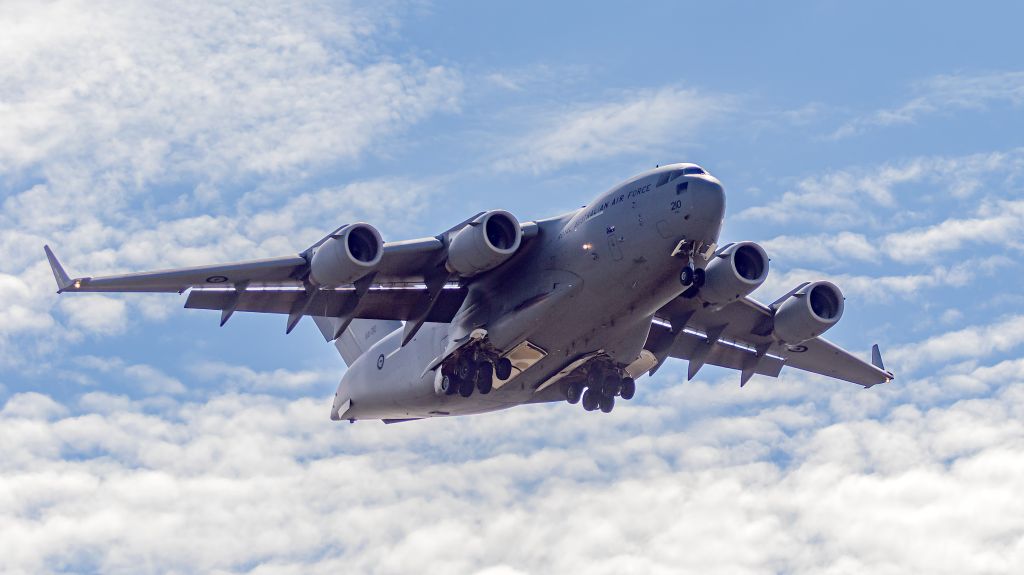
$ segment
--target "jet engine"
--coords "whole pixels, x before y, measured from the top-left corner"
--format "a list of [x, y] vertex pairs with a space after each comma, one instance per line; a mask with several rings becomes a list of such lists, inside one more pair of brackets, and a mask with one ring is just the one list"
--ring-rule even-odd
[[713, 305], [723, 305], [742, 298], [751, 293], [766, 280], [769, 269], [769, 258], [762, 247], [752, 242], [741, 242], [729, 245], [715, 255], [705, 268], [705, 282], [699, 293], [703, 300]]
[[494, 268], [508, 260], [519, 248], [522, 238], [522, 231], [519, 222], [511, 213], [503, 210], [494, 210], [485, 213], [458, 231], [451, 240], [448, 249], [447, 270], [462, 277], [470, 277]]
[[781, 303], [774, 314], [774, 337], [787, 344], [797, 344], [821, 335], [839, 321], [844, 309], [844, 296], [838, 287], [828, 281], [819, 281], [805, 285]]
[[350, 284], [372, 272], [378, 267], [383, 255], [383, 241], [379, 232], [371, 225], [364, 223], [354, 223], [344, 227], [315, 249], [310, 262], [310, 281], [315, 285], [329, 287]]

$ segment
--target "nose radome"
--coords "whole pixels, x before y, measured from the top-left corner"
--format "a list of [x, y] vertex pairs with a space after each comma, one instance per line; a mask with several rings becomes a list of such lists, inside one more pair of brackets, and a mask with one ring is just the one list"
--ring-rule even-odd
[[716, 181], [700, 178], [693, 182], [689, 185], [693, 197], [695, 217], [710, 222], [720, 222], [724, 216], [725, 208], [725, 195], [723, 187]]

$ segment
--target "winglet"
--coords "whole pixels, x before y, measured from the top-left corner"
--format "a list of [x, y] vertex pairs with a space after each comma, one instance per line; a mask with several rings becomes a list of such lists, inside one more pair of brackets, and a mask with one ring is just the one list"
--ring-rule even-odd
[[51, 249], [48, 245], [44, 245], [44, 249], [58, 287], [57, 293], [61, 293], [73, 284], [72, 280], [65, 271]]
[[883, 371], [886, 371], [883, 363], [879, 347], [877, 344], [874, 344], [872, 348], [872, 357], [871, 361], [872, 365]]

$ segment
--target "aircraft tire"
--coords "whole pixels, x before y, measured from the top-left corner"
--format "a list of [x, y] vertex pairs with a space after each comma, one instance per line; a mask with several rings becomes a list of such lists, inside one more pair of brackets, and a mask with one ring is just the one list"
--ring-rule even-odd
[[600, 410], [604, 413], [609, 413], [613, 410], [615, 402], [614, 396], [601, 395], [599, 399], [599, 404]]
[[706, 273], [704, 269], [699, 268], [694, 270], [693, 284], [698, 287], [702, 287], [705, 283], [706, 279]]
[[464, 355], [459, 358], [455, 368], [456, 379], [463, 381], [475, 382], [478, 366], [474, 363], [470, 357]]
[[477, 390], [482, 394], [486, 395], [492, 390], [493, 382], [493, 374], [494, 368], [489, 362], [485, 362], [478, 366], [476, 381]]
[[452, 375], [443, 375], [440, 386], [442, 392], [446, 395], [452, 395], [458, 391], [460, 387], [458, 383]]
[[471, 396], [475, 388], [475, 384], [474, 380], [470, 379], [460, 380], [459, 391], [459, 395], [464, 398], [467, 398]]
[[494, 365], [494, 370], [499, 380], [505, 381], [511, 376], [512, 368], [512, 363], [510, 359], [505, 357], [502, 357], [497, 360]]
[[577, 382], [569, 384], [566, 393], [566, 399], [569, 404], [575, 404], [579, 402], [583, 393], [583, 389], [581, 384]]
[[636, 388], [635, 381], [630, 377], [624, 377], [621, 383], [620, 396], [625, 400], [629, 400], [633, 398], [635, 393]]
[[604, 395], [609, 396], [614, 396], [620, 393], [621, 385], [621, 380], [618, 376], [610, 375], [605, 378], [602, 390]]
[[582, 406], [587, 411], [593, 411], [600, 406], [600, 396], [597, 390], [593, 388], [588, 388], [584, 393], [582, 397]]
[[685, 288], [690, 286], [694, 283], [695, 273], [695, 269], [689, 266], [685, 266], [682, 270], [680, 274], [680, 282]]

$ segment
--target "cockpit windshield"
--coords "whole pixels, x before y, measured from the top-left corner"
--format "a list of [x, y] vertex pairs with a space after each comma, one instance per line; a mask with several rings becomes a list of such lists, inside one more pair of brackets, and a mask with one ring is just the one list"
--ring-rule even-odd
[[680, 169], [662, 173], [656, 185], [656, 186], [660, 186], [668, 182], [670, 182], [683, 175], [704, 175], [707, 173], [702, 168], [695, 166], [691, 166]]

